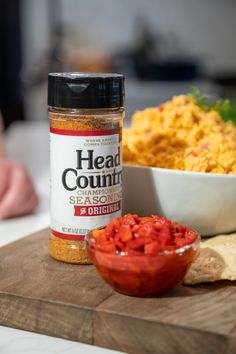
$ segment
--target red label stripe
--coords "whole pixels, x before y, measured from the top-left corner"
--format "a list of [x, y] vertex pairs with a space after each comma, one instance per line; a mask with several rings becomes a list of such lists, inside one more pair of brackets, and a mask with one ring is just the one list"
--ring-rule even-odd
[[74, 216], [78, 216], [83, 217], [104, 215], [115, 213], [121, 210], [121, 201], [118, 201], [113, 203], [100, 205], [80, 206], [78, 205], [74, 206]]
[[56, 231], [51, 229], [51, 233], [55, 236], [63, 239], [72, 240], [79, 240], [83, 241], [85, 236], [85, 235], [69, 234], [59, 233], [61, 232]]
[[75, 136], [99, 136], [114, 135], [119, 133], [119, 128], [110, 129], [106, 130], [67, 130], [50, 127], [50, 132], [54, 134], [60, 135]]

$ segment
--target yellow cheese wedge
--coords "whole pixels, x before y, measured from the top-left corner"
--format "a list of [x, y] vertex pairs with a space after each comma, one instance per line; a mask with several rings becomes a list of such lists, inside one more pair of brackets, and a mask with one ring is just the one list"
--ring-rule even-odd
[[184, 279], [184, 284], [189, 285], [198, 284], [196, 283], [212, 282], [220, 280], [236, 280], [236, 234], [232, 234], [230, 235], [222, 235], [211, 238], [201, 243], [200, 250], [197, 256], [191, 266], [187, 274]]

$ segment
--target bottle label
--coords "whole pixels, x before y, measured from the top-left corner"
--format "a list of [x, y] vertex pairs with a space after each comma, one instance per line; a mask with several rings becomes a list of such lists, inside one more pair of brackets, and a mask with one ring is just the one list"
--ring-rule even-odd
[[121, 216], [122, 200], [122, 166], [121, 137], [119, 129], [88, 131], [67, 130], [51, 128], [50, 133], [51, 188], [51, 228], [54, 235], [65, 239], [78, 240], [83, 240], [85, 235], [91, 230], [105, 225], [115, 218]]

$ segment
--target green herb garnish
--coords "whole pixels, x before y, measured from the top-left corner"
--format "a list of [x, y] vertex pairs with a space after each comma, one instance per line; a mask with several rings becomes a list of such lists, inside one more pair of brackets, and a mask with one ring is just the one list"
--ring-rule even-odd
[[220, 113], [221, 114], [230, 110], [231, 103], [230, 102], [228, 99], [219, 99], [216, 101], [211, 103], [209, 102], [210, 98], [210, 96], [201, 94], [200, 89], [196, 87], [192, 87], [191, 91], [192, 92], [187, 95], [190, 96], [193, 100], [195, 104], [196, 104], [206, 112], [214, 110]]
[[231, 102], [230, 105], [229, 109], [224, 111], [220, 112], [221, 116], [224, 121], [230, 121], [236, 125], [236, 102], [234, 101], [235, 102]]

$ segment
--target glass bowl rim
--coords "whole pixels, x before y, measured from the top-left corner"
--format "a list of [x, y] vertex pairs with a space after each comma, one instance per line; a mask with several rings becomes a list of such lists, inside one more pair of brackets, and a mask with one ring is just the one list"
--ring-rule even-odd
[[197, 237], [195, 241], [189, 244], [187, 244], [183, 246], [173, 250], [168, 250], [160, 251], [154, 254], [146, 254], [142, 253], [138, 254], [130, 254], [127, 252], [123, 252], [117, 251], [114, 253], [107, 251], [104, 250], [96, 246], [96, 245], [93, 241], [92, 243], [92, 238], [91, 236], [94, 230], [100, 230], [105, 228], [105, 226], [103, 226], [98, 228], [90, 230], [85, 236], [85, 241], [97, 251], [101, 252], [101, 253], [124, 257], [126, 256], [139, 257], [150, 257], [161, 256], [170, 255], [177, 254], [175, 255], [181, 254], [191, 249], [197, 248], [200, 244], [201, 238], [200, 234], [196, 231], [190, 229], [190, 232], [194, 233], [198, 236]]

